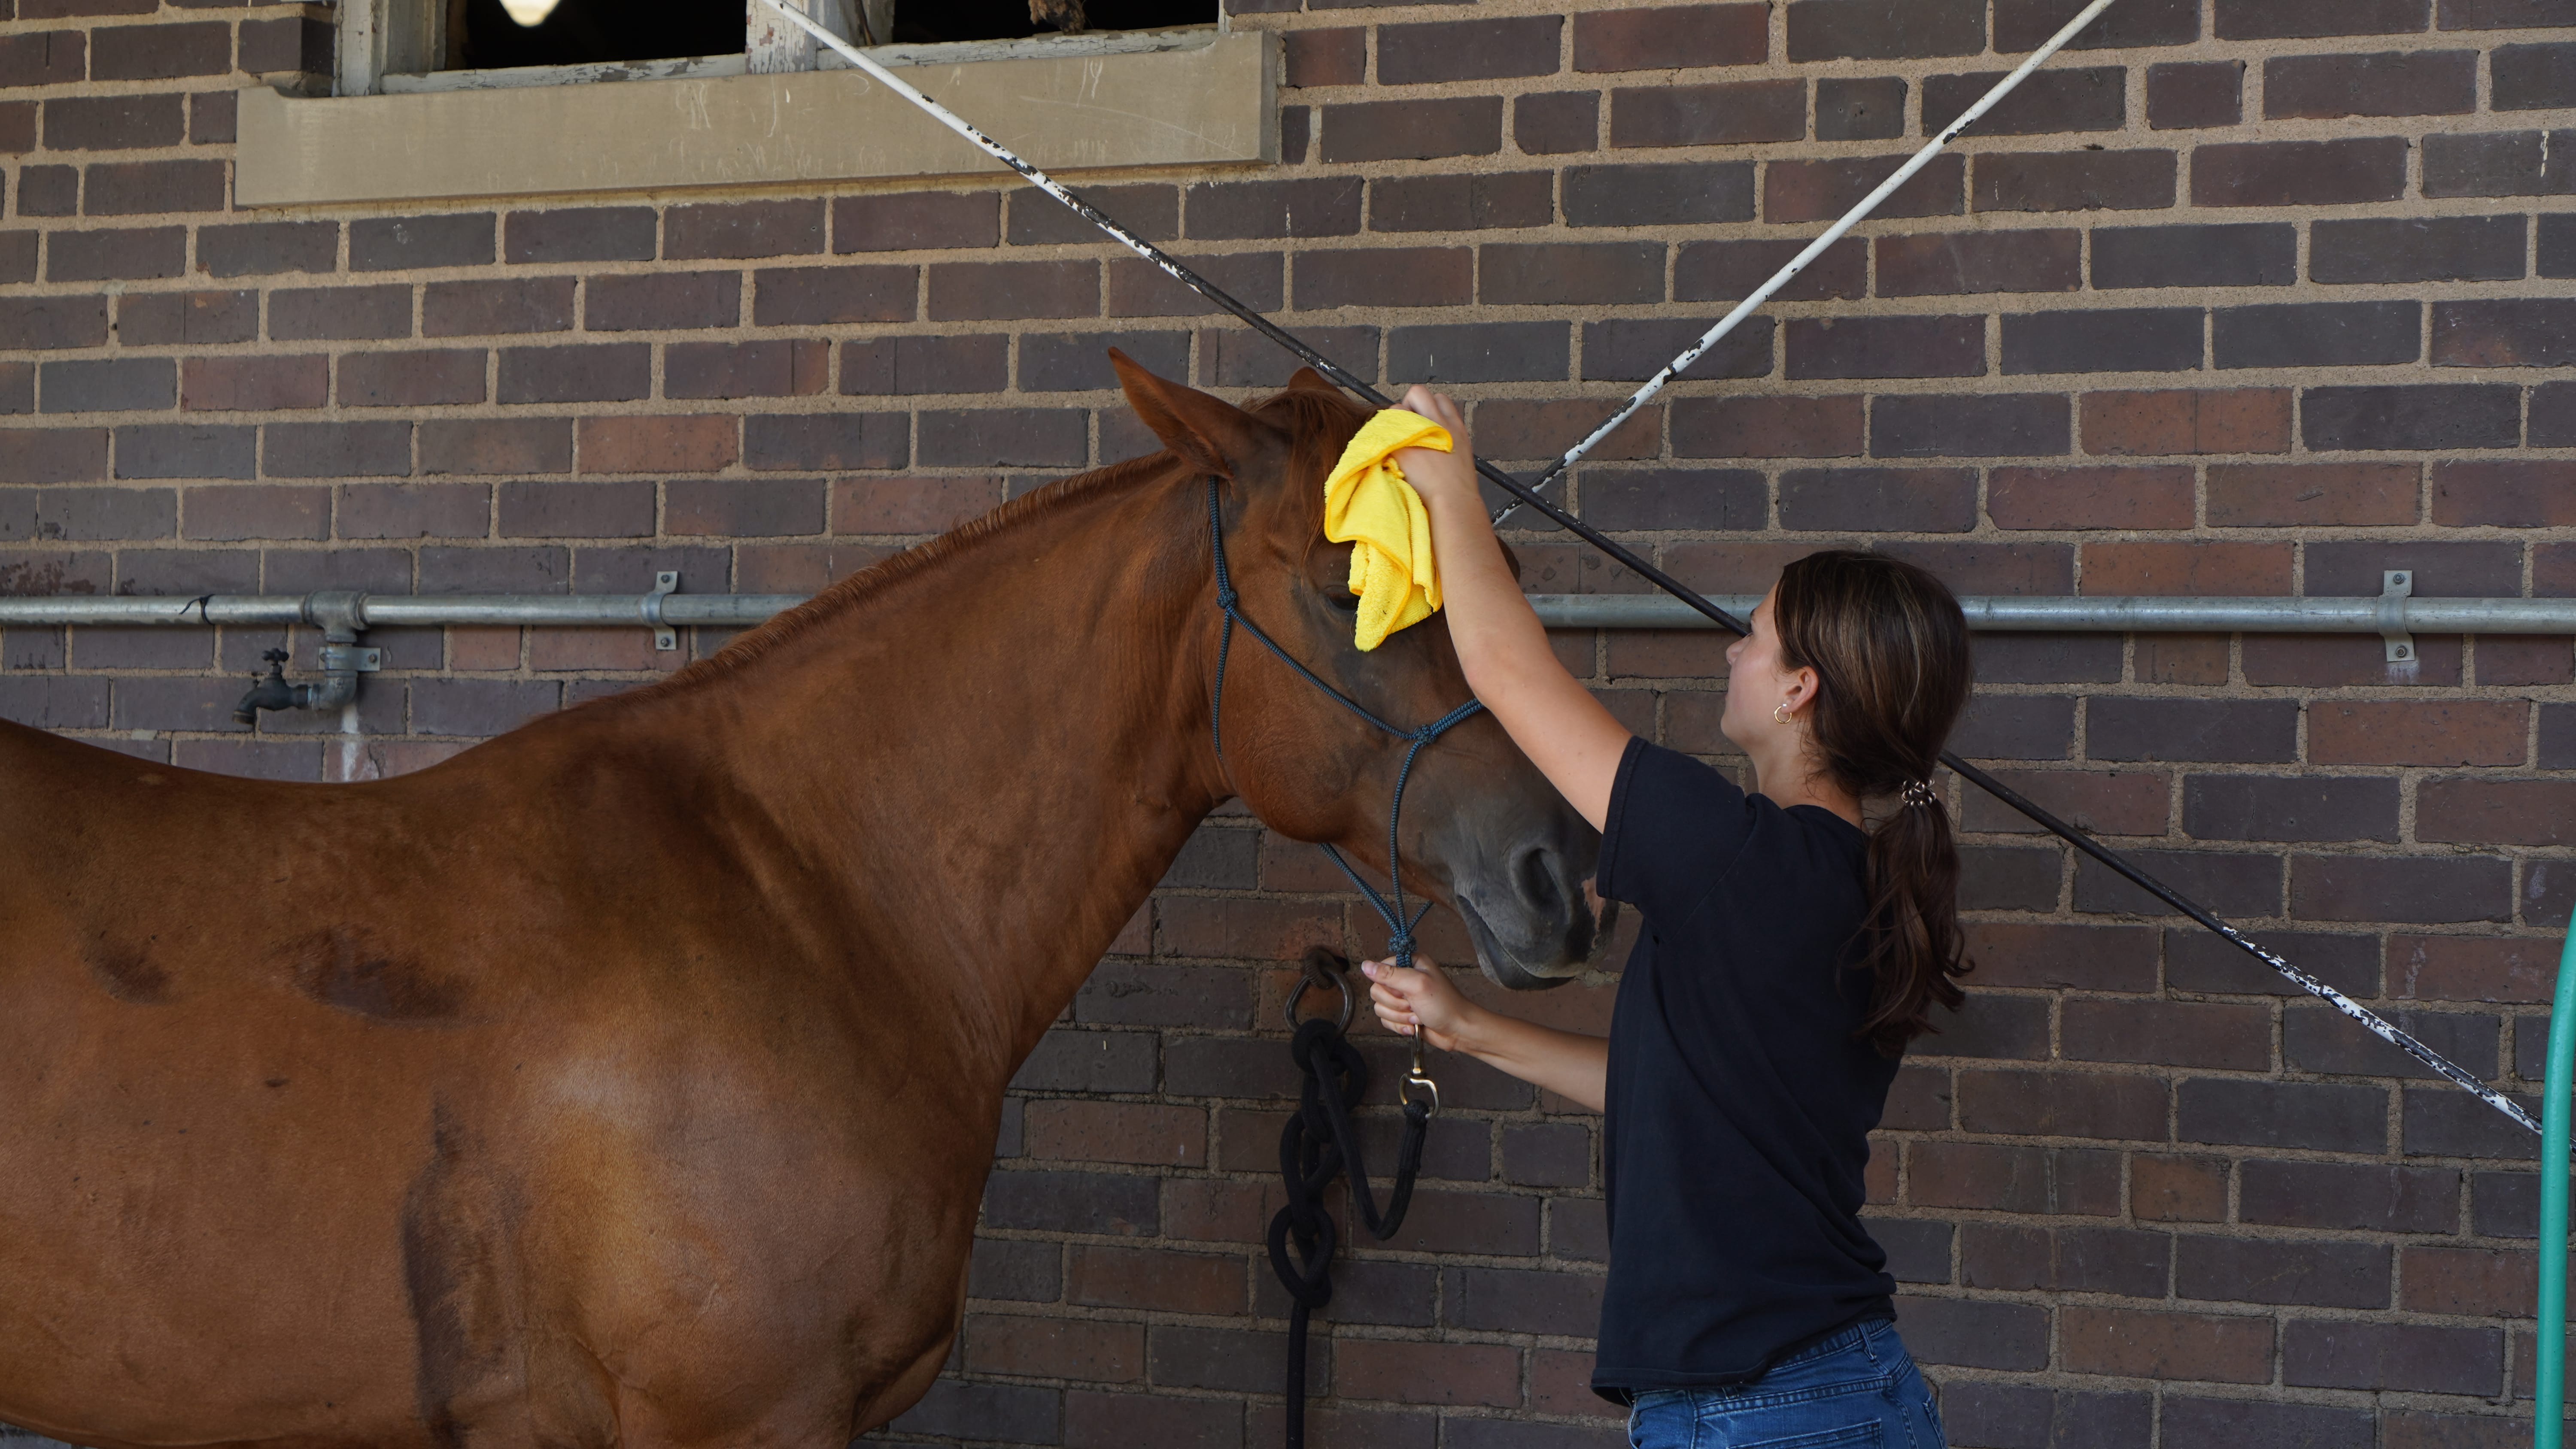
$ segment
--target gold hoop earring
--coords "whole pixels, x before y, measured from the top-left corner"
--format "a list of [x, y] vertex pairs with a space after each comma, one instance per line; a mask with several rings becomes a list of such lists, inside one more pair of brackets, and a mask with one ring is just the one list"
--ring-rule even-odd
[[1787, 716], [1789, 706], [1787, 701], [1783, 701], [1780, 705], [1776, 706], [1773, 716], [1776, 724], [1786, 725], [1790, 722]]

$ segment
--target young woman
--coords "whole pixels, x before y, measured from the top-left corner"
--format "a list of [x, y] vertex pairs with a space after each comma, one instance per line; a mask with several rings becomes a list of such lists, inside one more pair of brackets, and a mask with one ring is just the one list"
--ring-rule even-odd
[[[1612, 1246], [1593, 1388], [1629, 1406], [1636, 1449], [1773, 1444], [1939, 1449], [1943, 1435], [1930, 1393], [1895, 1331], [1885, 1256], [1859, 1222], [1868, 1145], [1906, 1042], [1926, 1029], [1929, 1003], [1957, 1006], [1963, 961], [1954, 901], [1958, 857], [1930, 776], [1971, 685], [1966, 627], [1954, 597], [1924, 570], [1874, 554], [1826, 551], [1792, 563], [1726, 653], [1730, 674], [1721, 728], [1751, 762], [1754, 793], [1685, 756], [1635, 738], [1559, 666], [1488, 525], [1457, 407], [1417, 386], [1404, 405], [1451, 430], [1458, 451], [1405, 450], [1397, 459], [1428, 508], [1451, 634], [1473, 691], [1554, 784], [1603, 834], [1596, 889], [1641, 910], [1645, 931], [1625, 967], [1608, 1040], [1541, 1027], [1469, 1004], [1437, 969], [1366, 964], [1379, 1019], [1606, 1113], [1602, 1147]], [[1863, 800], [1886, 802], [1876, 826], [1864, 824]]]

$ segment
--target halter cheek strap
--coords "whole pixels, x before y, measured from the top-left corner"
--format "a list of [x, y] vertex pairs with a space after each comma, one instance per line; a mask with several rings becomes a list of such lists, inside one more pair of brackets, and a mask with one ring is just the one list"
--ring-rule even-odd
[[[1219, 482], [1213, 475], [1206, 482], [1217, 604], [1223, 616], [1211, 712], [1212, 740], [1222, 760], [1222, 697], [1232, 635], [1238, 625], [1272, 654], [1332, 700], [1382, 732], [1409, 741], [1391, 801], [1388, 826], [1390, 893], [1382, 894], [1357, 873], [1337, 849], [1327, 842], [1320, 847], [1355, 885], [1390, 928], [1390, 950], [1399, 966], [1411, 968], [1416, 944], [1413, 929], [1430, 905], [1428, 901], [1408, 914], [1401, 880], [1399, 830], [1404, 793], [1416, 758], [1424, 747], [1484, 708], [1480, 701], [1471, 699], [1427, 725], [1409, 730], [1391, 723], [1353, 699], [1300, 662], [1242, 612], [1238, 593], [1232, 584], [1223, 531]], [[1436, 1110], [1437, 1088], [1425, 1074], [1419, 1033], [1413, 1039], [1413, 1073], [1407, 1085], [1428, 1090]]]

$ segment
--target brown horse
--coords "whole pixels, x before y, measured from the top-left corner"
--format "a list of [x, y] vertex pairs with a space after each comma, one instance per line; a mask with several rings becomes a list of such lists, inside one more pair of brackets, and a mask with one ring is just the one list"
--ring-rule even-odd
[[[1239, 637], [1226, 684], [1222, 758], [1208, 730], [1218, 631], [1204, 480], [1221, 478], [1229, 552], [1246, 612], [1299, 658], [1389, 720], [1427, 722], [1467, 696], [1438, 620], [1355, 653], [1344, 549], [1319, 538], [1322, 472], [1365, 415], [1310, 374], [1248, 412], [1118, 362], [1129, 400], [1168, 450], [1062, 482], [842, 584], [663, 683], [543, 719], [419, 773], [378, 784], [289, 786], [191, 773], [0, 726], [0, 1419], [102, 1446], [836, 1446], [912, 1404], [947, 1354], [1006, 1083], [1213, 806], [1237, 795], [1272, 829], [1384, 865], [1385, 812], [1404, 741], [1378, 733]], [[1407, 881], [1458, 907], [1496, 980], [1526, 987], [1578, 970], [1594, 931], [1579, 892], [1597, 842], [1488, 719], [1476, 718], [1423, 753], [1405, 803]]]

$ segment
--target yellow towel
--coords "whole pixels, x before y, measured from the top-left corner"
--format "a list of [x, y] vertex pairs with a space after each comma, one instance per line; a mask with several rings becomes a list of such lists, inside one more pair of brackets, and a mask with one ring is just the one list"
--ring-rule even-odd
[[1354, 642], [1361, 651], [1373, 650], [1390, 634], [1423, 620], [1442, 606], [1428, 512], [1391, 455], [1406, 446], [1452, 451], [1452, 439], [1445, 429], [1408, 410], [1390, 409], [1377, 412], [1350, 443], [1329, 476], [1325, 489], [1324, 532], [1329, 541], [1354, 543], [1347, 587], [1359, 598]]

